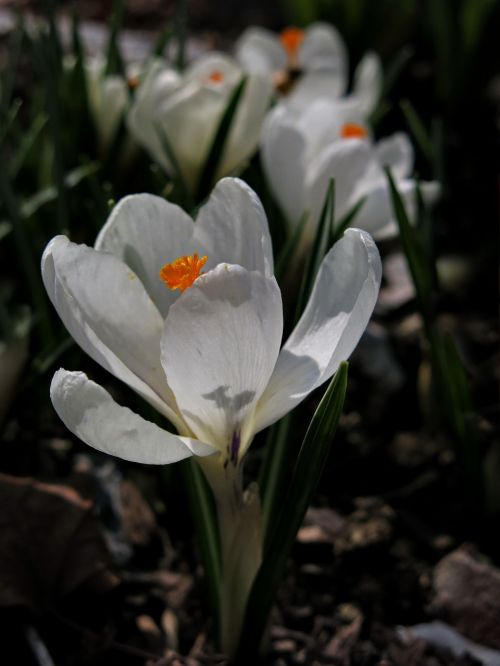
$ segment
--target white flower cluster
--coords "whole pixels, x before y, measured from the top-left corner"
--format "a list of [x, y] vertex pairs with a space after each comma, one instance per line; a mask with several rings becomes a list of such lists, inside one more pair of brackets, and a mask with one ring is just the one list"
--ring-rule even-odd
[[[117, 404], [109, 393], [82, 373], [60, 369], [53, 378], [50, 393], [55, 409], [69, 430], [93, 448], [135, 462], [166, 465], [194, 455], [212, 487], [217, 505], [225, 571], [240, 572], [235, 563], [243, 551], [256, 551], [246, 575], [225, 581], [227, 598], [222, 605], [222, 630], [228, 637], [225, 648], [233, 650], [248, 590], [260, 562], [261, 545], [258, 539], [248, 550], [240, 522], [255, 520], [255, 534], [260, 533], [260, 513], [242, 491], [241, 463], [255, 434], [279, 420], [333, 375], [358, 344], [376, 304], [381, 278], [381, 261], [373, 238], [387, 237], [396, 231], [384, 167], [389, 166], [412, 216], [416, 208], [416, 182], [412, 179], [413, 151], [409, 139], [400, 132], [375, 143], [368, 121], [381, 95], [382, 75], [379, 57], [369, 52], [357, 66], [349, 93], [346, 47], [334, 27], [317, 23], [305, 31], [289, 28], [280, 36], [252, 27], [237, 41], [234, 58], [217, 52], [200, 57], [181, 74], [158, 59], [150, 62], [129, 81], [104, 76], [102, 68], [89, 67], [91, 105], [102, 142], [111, 141], [123, 116], [130, 134], [172, 178], [179, 177], [193, 197], [197, 195], [215, 137], [231, 101], [240, 95], [210, 182], [216, 186], [193, 220], [180, 206], [152, 194], [134, 194], [119, 201], [91, 249], [59, 235], [48, 244], [42, 259], [43, 284], [67, 330], [89, 356], [145, 399], [174, 426], [172, 433]], [[307, 307], [283, 345], [283, 301], [273, 268], [273, 253], [267, 217], [258, 197], [244, 181], [233, 177], [258, 149], [267, 182], [291, 230], [307, 215], [302, 250], [313, 239], [331, 178], [335, 179], [334, 218], [338, 224], [358, 205], [353, 224], [326, 254], [318, 270]], [[437, 195], [436, 183], [422, 184], [423, 197], [431, 202]], [[237, 613], [231, 605], [237, 590], [242, 604]]]

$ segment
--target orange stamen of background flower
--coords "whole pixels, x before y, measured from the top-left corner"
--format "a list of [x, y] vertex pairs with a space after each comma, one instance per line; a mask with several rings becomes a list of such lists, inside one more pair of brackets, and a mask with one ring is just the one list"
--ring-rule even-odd
[[219, 70], [214, 70], [206, 77], [206, 81], [207, 83], [218, 84], [222, 83], [224, 80], [224, 73]]
[[341, 128], [340, 133], [341, 137], [345, 139], [354, 138], [366, 138], [368, 135], [366, 128], [359, 124], [355, 123], [345, 123]]
[[140, 82], [140, 78], [137, 74], [132, 76], [128, 77], [127, 83], [130, 90], [134, 90], [139, 86]]
[[288, 27], [281, 32], [280, 37], [280, 41], [287, 54], [290, 61], [295, 62], [297, 56], [298, 50], [304, 39], [304, 31], [295, 27]]
[[171, 290], [179, 289], [182, 292], [189, 288], [200, 275], [201, 269], [207, 261], [207, 255], [199, 258], [197, 253], [177, 258], [174, 262], [165, 264], [160, 271], [160, 277]]

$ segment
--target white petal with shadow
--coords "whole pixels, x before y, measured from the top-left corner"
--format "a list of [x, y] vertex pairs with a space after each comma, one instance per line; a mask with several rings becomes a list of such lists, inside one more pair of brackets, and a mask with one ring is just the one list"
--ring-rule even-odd
[[255, 429], [257, 431], [275, 422], [293, 408], [313, 390], [326, 381], [335, 373], [340, 363], [348, 358], [357, 344], [368, 323], [377, 299], [381, 277], [381, 265], [378, 251], [369, 234], [357, 229], [348, 229], [343, 236], [326, 255], [321, 265], [308, 303], [303, 314], [283, 348], [268, 386], [259, 403], [256, 414]]
[[193, 220], [180, 207], [160, 197], [149, 194], [138, 194], [125, 197], [116, 206], [96, 239], [95, 249], [112, 253], [129, 266], [137, 275], [161, 313], [165, 317], [171, 304], [176, 300], [178, 294], [168, 289], [159, 277], [161, 268], [181, 256], [194, 253], [192, 246]]
[[270, 111], [264, 123], [261, 141], [261, 161], [269, 185], [288, 222], [292, 226], [298, 223], [305, 210], [306, 200], [305, 177], [305, 154], [306, 146], [304, 138], [295, 126], [294, 118], [283, 105], [278, 105]]
[[169, 464], [194, 455], [201, 456], [210, 455], [215, 452], [213, 448], [193, 438], [176, 436], [137, 415], [129, 409], [118, 405], [104, 388], [92, 381], [82, 372], [69, 372], [60, 368], [55, 374], [51, 382], [50, 393], [55, 410], [68, 429], [88, 445], [100, 451], [129, 461], [150, 464]]
[[193, 236], [195, 245], [199, 244], [208, 256], [207, 270], [223, 262], [240, 265], [250, 271], [255, 270], [269, 275], [273, 275], [273, 260], [272, 247], [266, 215], [259, 199], [253, 190], [240, 179], [232, 178], [224, 178], [218, 182], [206, 203], [201, 207], [195, 223]]
[[281, 295], [275, 279], [256, 272], [249, 272], [239, 266], [222, 264], [197, 280], [172, 307], [166, 321], [162, 341], [162, 362], [176, 396], [179, 408], [190, 428], [199, 438], [217, 447], [225, 454], [241, 454], [251, 439], [255, 406], [267, 384], [278, 356], [283, 327]]
[[170, 419], [178, 428], [182, 422], [177, 413], [174, 399], [168, 386], [160, 362], [160, 342], [163, 320], [138, 278], [126, 265], [112, 255], [72, 243], [65, 236], [57, 236], [49, 243], [42, 258], [42, 277], [49, 296], [62, 321], [76, 342], [97, 362], [136, 391]]
[[284, 70], [287, 65], [287, 57], [285, 52], [275, 34], [268, 30], [260, 27], [250, 27], [243, 32], [236, 42], [235, 47], [235, 56], [246, 71], [264, 73], [270, 75], [279, 70]]

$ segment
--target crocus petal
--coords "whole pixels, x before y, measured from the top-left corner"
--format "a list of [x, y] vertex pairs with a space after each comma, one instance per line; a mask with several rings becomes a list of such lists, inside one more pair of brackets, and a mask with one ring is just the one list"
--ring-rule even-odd
[[175, 154], [176, 160], [184, 180], [191, 191], [195, 190], [199, 180], [201, 170], [209, 150], [219, 122], [228, 102], [228, 96], [207, 87], [197, 87], [193, 85], [185, 87], [177, 94], [175, 100], [170, 100], [158, 108], [155, 118], [161, 131], [167, 139]]
[[363, 120], [354, 105], [343, 100], [329, 100], [325, 98], [319, 98], [311, 101], [297, 116], [294, 124], [305, 138], [306, 142], [306, 164], [312, 164], [324, 148], [333, 142], [339, 142], [341, 137], [341, 130], [343, 125], [348, 122], [361, 124]]
[[92, 381], [83, 372], [69, 372], [61, 368], [55, 374], [51, 382], [50, 395], [55, 410], [68, 429], [85, 443], [100, 451], [129, 461], [150, 464], [169, 464], [194, 455], [205, 456], [216, 452], [213, 448], [195, 439], [177, 436], [166, 431], [136, 414], [128, 408], [118, 405], [106, 390]]
[[308, 303], [302, 316], [282, 350], [268, 386], [261, 398], [256, 412], [255, 431], [259, 430], [276, 421], [293, 408], [314, 389], [330, 378], [343, 360], [347, 359], [357, 344], [366, 327], [377, 299], [381, 277], [381, 265], [378, 250], [368, 234], [358, 229], [348, 229], [341, 240], [337, 242], [325, 257], [321, 265]]
[[310, 71], [305, 73], [299, 79], [286, 99], [287, 106], [297, 112], [305, 111], [309, 105], [320, 99], [335, 100], [339, 100], [345, 89], [345, 81], [341, 75], [336, 72]]
[[[394, 215], [391, 197], [387, 183], [383, 182], [378, 184], [370, 191], [364, 204], [353, 222], [358, 226], [370, 232], [376, 240], [384, 240], [397, 236], [399, 232], [399, 227]], [[407, 215], [411, 223], [417, 223], [417, 183], [412, 179], [403, 179], [396, 181], [397, 187], [403, 201]], [[438, 183], [433, 181], [419, 183], [424, 203], [429, 207], [433, 206], [439, 197], [440, 187]]]
[[333, 142], [327, 146], [310, 166], [307, 177], [308, 196], [309, 200], [307, 208], [311, 217], [310, 229], [314, 231], [322, 210], [330, 179], [335, 178], [335, 219], [340, 220], [357, 201], [356, 190], [359, 181], [366, 171], [367, 165], [370, 160], [370, 147], [368, 140], [349, 139]]
[[117, 258], [103, 252], [99, 252], [85, 246], [72, 243], [64, 236], [58, 236], [49, 243], [42, 258], [42, 277], [48, 294], [62, 321], [74, 339], [94, 360], [130, 386], [163, 413], [179, 427], [182, 422], [175, 409], [175, 401], [167, 384], [160, 362], [160, 341], [163, 319], [135, 274]]
[[258, 27], [247, 28], [236, 42], [235, 47], [235, 54], [237, 59], [246, 71], [262, 73], [270, 75], [277, 71], [285, 69], [287, 65], [287, 57], [285, 52], [274, 33], [266, 29]]
[[258, 73], [252, 73], [247, 75], [245, 87], [229, 130], [223, 152], [215, 176], [216, 180], [226, 175], [231, 174], [247, 160], [248, 160], [257, 149], [262, 129], [262, 124], [270, 103], [273, 86], [268, 76]]
[[377, 142], [374, 149], [376, 158], [381, 167], [390, 167], [393, 176], [397, 179], [406, 178], [411, 172], [413, 168], [414, 156], [413, 147], [407, 133], [399, 132]]
[[174, 175], [174, 167], [164, 148], [162, 141], [158, 133], [158, 110], [164, 101], [173, 97], [181, 89], [181, 78], [176, 71], [167, 68], [165, 63], [157, 59], [151, 63], [134, 97], [134, 101], [127, 115], [127, 126], [134, 139], [147, 150], [151, 155], [170, 175]]
[[305, 139], [294, 125], [294, 119], [283, 105], [277, 105], [268, 115], [264, 123], [261, 144], [261, 155], [262, 165], [272, 192], [291, 225], [298, 223], [305, 207]]
[[234, 460], [243, 452], [251, 439], [254, 407], [270, 379], [279, 351], [283, 326], [281, 295], [275, 279], [256, 272], [249, 272], [239, 266], [222, 264], [215, 269], [197, 279], [172, 307], [166, 320], [162, 342], [162, 363], [176, 397], [179, 408], [190, 428], [199, 438], [210, 443]]
[[181, 256], [194, 253], [191, 247], [191, 238], [193, 231], [193, 221], [180, 207], [160, 197], [149, 194], [139, 194], [126, 196], [115, 206], [109, 218], [96, 239], [95, 249], [113, 254], [129, 266], [139, 278], [164, 318], [171, 304], [176, 300], [178, 294], [166, 288], [159, 276], [161, 268]]
[[382, 90], [383, 74], [382, 64], [379, 57], [376, 53], [370, 52], [363, 56], [356, 69], [354, 74], [353, 91], [352, 95], [356, 100], [364, 116], [367, 117], [372, 113], [379, 102]]
[[159, 197], [148, 194], [131, 195], [121, 200], [114, 209], [96, 240], [96, 249], [114, 254], [131, 268], [138, 276], [161, 313], [165, 318], [171, 305], [178, 297], [180, 293], [168, 289], [159, 277], [160, 270], [165, 263], [171, 263], [180, 256], [197, 253], [208, 256], [206, 271], [223, 262], [238, 264], [249, 270], [254, 270], [273, 275], [272, 247], [266, 216], [258, 197], [242, 180], [233, 178], [224, 178], [217, 184], [206, 203], [200, 209], [196, 223], [179, 207]]
[[206, 268], [210, 269], [223, 262], [240, 265], [250, 271], [255, 270], [269, 275], [273, 275], [273, 262], [272, 245], [266, 216], [260, 200], [251, 188], [241, 180], [236, 178], [225, 178], [220, 180], [212, 192], [206, 204], [201, 207], [195, 224], [193, 237], [208, 257]]
[[193, 82], [198, 85], [205, 85], [212, 87], [210, 80], [211, 75], [215, 73], [222, 75], [222, 80], [213, 87], [218, 90], [228, 88], [230, 89], [241, 80], [241, 70], [235, 60], [228, 55], [224, 53], [216, 51], [210, 51], [193, 60], [186, 69], [183, 78], [185, 83]]
[[299, 63], [304, 70], [328, 71], [335, 72], [343, 82], [341, 89], [341, 95], [345, 92], [347, 81], [348, 59], [346, 46], [339, 32], [332, 26], [326, 23], [322, 23], [318, 22], [311, 25], [306, 31], [305, 36], [298, 55]]

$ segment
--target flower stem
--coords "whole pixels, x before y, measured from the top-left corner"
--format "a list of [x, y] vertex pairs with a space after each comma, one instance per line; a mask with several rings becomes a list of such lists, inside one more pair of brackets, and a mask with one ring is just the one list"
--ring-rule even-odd
[[252, 484], [247, 490], [243, 491], [241, 464], [233, 464], [230, 460], [225, 466], [221, 460], [203, 459], [202, 467], [214, 494], [218, 520], [222, 559], [221, 585], [219, 593], [220, 621], [220, 648], [231, 658], [237, 649], [247, 602], [251, 587], [261, 563], [262, 549], [261, 512], [257, 484]]

